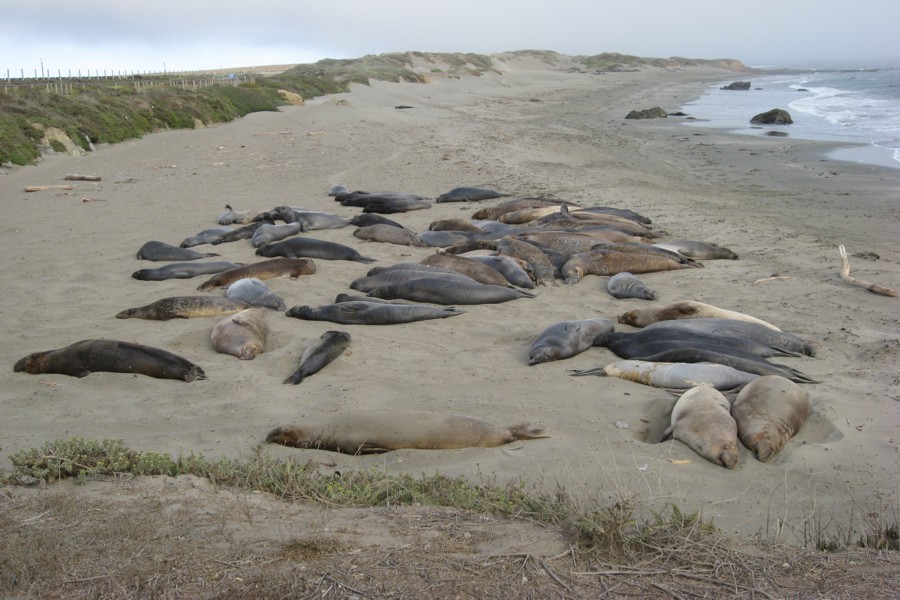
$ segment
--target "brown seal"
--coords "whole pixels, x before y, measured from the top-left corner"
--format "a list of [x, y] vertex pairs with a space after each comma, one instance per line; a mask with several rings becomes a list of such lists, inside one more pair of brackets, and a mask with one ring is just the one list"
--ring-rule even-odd
[[200, 367], [179, 356], [164, 350], [130, 342], [100, 339], [90, 339], [77, 342], [63, 348], [30, 354], [16, 362], [14, 371], [35, 374], [49, 373], [83, 377], [95, 372], [136, 373], [143, 374], [154, 378], [183, 380], [189, 382], [199, 379], [205, 379], [205, 374]]
[[251, 360], [264, 351], [268, 332], [264, 310], [256, 308], [248, 308], [234, 315], [228, 316], [217, 323], [213, 329], [210, 337], [213, 348], [218, 352], [235, 356], [242, 360]]
[[647, 254], [638, 254], [614, 251], [603, 248], [597, 248], [573, 256], [562, 266], [561, 275], [565, 283], [577, 283], [583, 276], [588, 274], [609, 276], [624, 272], [638, 274], [692, 268], [693, 265], [681, 263], [676, 260], [663, 256], [655, 256]]
[[637, 309], [626, 312], [618, 317], [618, 323], [641, 327], [660, 321], [679, 319], [704, 318], [725, 318], [734, 319], [761, 324], [777, 331], [781, 331], [777, 326], [746, 314], [695, 301], [682, 301], [659, 307], [644, 309]]
[[263, 280], [286, 275], [292, 279], [296, 279], [301, 276], [316, 273], [316, 266], [313, 260], [308, 258], [293, 258], [279, 257], [221, 271], [198, 287], [198, 291], [208, 291], [218, 287], [225, 287], [241, 279], [252, 278]]
[[373, 224], [356, 229], [353, 233], [354, 237], [364, 240], [369, 241], [379, 242], [418, 247], [428, 247], [428, 245], [420, 239], [418, 234], [405, 228], [400, 228], [387, 224]]
[[810, 414], [812, 404], [808, 393], [797, 384], [783, 377], [777, 376], [763, 376], [745, 386], [738, 395], [731, 408], [731, 413], [737, 424], [739, 437], [744, 445], [755, 454], [759, 461], [767, 462], [777, 454], [791, 437], [795, 435]]
[[525, 424], [503, 427], [468, 417], [416, 411], [376, 410], [364, 410], [332, 415], [323, 419], [292, 426], [277, 427], [267, 435], [265, 441], [299, 448], [320, 449], [352, 454], [380, 453], [404, 448], [419, 449], [450, 449], [470, 447], [495, 447], [516, 441], [547, 437], [541, 429]]
[[468, 276], [480, 283], [501, 286], [510, 286], [509, 282], [501, 273], [487, 265], [471, 258], [446, 254], [433, 254], [422, 260], [421, 263], [427, 265], [445, 268]]
[[163, 298], [145, 306], [126, 309], [115, 315], [118, 319], [135, 318], [154, 320], [167, 320], [179, 318], [187, 318], [213, 316], [218, 316], [236, 313], [250, 306], [241, 301], [225, 297], [213, 296], [175, 296]]
[[685, 391], [674, 405], [671, 416], [671, 425], [663, 434], [663, 439], [673, 438], [680, 440], [709, 461], [731, 469], [736, 465], [738, 458], [737, 424], [730, 414], [730, 405], [724, 395], [711, 386], [700, 385]]

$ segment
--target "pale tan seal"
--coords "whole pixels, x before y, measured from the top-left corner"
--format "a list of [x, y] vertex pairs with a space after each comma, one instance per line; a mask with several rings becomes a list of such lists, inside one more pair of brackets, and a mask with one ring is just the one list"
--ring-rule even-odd
[[224, 318], [215, 325], [210, 336], [212, 347], [218, 352], [235, 356], [242, 360], [251, 360], [264, 351], [268, 332], [264, 311], [257, 308], [248, 308], [238, 313]]
[[509, 282], [501, 273], [487, 265], [471, 258], [447, 254], [433, 254], [422, 260], [420, 264], [445, 268], [468, 276], [480, 283], [501, 286], [510, 286]]
[[643, 327], [654, 322], [677, 319], [704, 318], [728, 318], [757, 323], [778, 331], [782, 331], [778, 327], [761, 319], [739, 312], [721, 308], [700, 302], [694, 301], [682, 301], [659, 307], [644, 309], [637, 309], [626, 312], [618, 317], [618, 322], [638, 327]]
[[712, 462], [731, 469], [736, 465], [738, 458], [737, 424], [731, 415], [729, 402], [722, 393], [710, 386], [702, 385], [691, 388], [683, 393], [673, 407], [670, 426], [663, 434], [663, 439], [673, 438], [683, 442], [700, 455]]
[[267, 442], [301, 448], [329, 450], [353, 455], [379, 453], [405, 448], [416, 449], [452, 449], [470, 447], [495, 447], [516, 441], [547, 437], [542, 429], [525, 424], [503, 427], [468, 417], [416, 411], [376, 410], [363, 410], [333, 415], [296, 425], [279, 427], [270, 432], [266, 438]]
[[759, 461], [766, 462], [772, 459], [797, 432], [810, 414], [812, 404], [808, 393], [797, 384], [781, 376], [764, 376], [748, 384], [741, 390], [731, 408], [731, 413], [737, 424], [739, 437], [744, 445], [755, 454]]
[[726, 365], [706, 362], [688, 363], [658, 362], [638, 360], [625, 360], [612, 363], [603, 367], [573, 372], [573, 376], [592, 375], [615, 377], [651, 386], [670, 389], [686, 389], [699, 385], [708, 385], [720, 390], [732, 390], [748, 383], [759, 377], [759, 375], [742, 371]]
[[163, 298], [145, 306], [130, 308], [122, 311], [115, 316], [120, 319], [135, 318], [154, 320], [167, 320], [181, 318], [187, 318], [213, 316], [219, 316], [236, 313], [249, 307], [249, 305], [241, 301], [217, 296], [176, 296]]

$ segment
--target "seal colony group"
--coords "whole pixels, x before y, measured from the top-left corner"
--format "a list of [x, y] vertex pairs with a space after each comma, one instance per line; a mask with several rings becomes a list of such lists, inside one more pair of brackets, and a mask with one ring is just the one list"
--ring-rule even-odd
[[[628, 209], [602, 206], [586, 207], [562, 199], [511, 197], [488, 188], [457, 187], [432, 199], [414, 193], [352, 191], [340, 184], [328, 192], [341, 206], [363, 209], [352, 218], [280, 204], [265, 211], [227, 209], [215, 219], [220, 227], [204, 228], [175, 245], [153, 240], [141, 245], [135, 258], [170, 264], [133, 272], [132, 278], [153, 281], [213, 275], [195, 288], [201, 295], [170, 296], [119, 312], [115, 317], [160, 320], [217, 317], [209, 335], [209, 350], [244, 360], [254, 360], [272, 344], [271, 327], [286, 328], [270, 315], [281, 311], [294, 319], [328, 321], [350, 326], [393, 325], [459, 316], [468, 312], [455, 305], [499, 304], [553, 292], [553, 286], [578, 284], [590, 275], [608, 277], [602, 288], [614, 299], [656, 300], [658, 295], [637, 275], [704, 267], [702, 261], [739, 258], [732, 250], [697, 240], [665, 241], [647, 217]], [[763, 461], [770, 460], [799, 429], [811, 410], [809, 395], [793, 382], [816, 383], [796, 368], [767, 361], [769, 357], [815, 356], [812, 344], [759, 318], [693, 301], [682, 301], [647, 309], [635, 308], [617, 317], [618, 323], [643, 330], [617, 332], [615, 320], [595, 314], [552, 324], [537, 335], [528, 351], [528, 367], [564, 360], [598, 347], [625, 359], [574, 374], [597, 374], [682, 391], [673, 408], [666, 436], [680, 440], [711, 461], [730, 468], [738, 461], [738, 438]], [[490, 447], [544, 436], [543, 429], [526, 424], [503, 427], [464, 417], [412, 411], [361, 411], [274, 429], [265, 438], [269, 443], [358, 454], [406, 448], [432, 449], [474, 446]], [[167, 351], [122, 341], [88, 339], [63, 348], [30, 354], [15, 363], [15, 372], [64, 374], [82, 377], [96, 370], [191, 381], [206, 378], [203, 369]], [[348, 241], [434, 249], [423, 261], [374, 266], [347, 286], [363, 295], [341, 293], [329, 304], [291, 306], [266, 286], [265, 279], [319, 277], [315, 260], [376, 263], [350, 245], [317, 239], [310, 232], [356, 226]], [[298, 384], [346, 354], [353, 340], [348, 332], [332, 330], [306, 343], [297, 368], [283, 383]], [[414, 231], [384, 215], [431, 209], [434, 203], [499, 200], [496, 204], [476, 210], [470, 217], [432, 221], [427, 231]], [[220, 253], [192, 251], [191, 246], [234, 244], [243, 239], [262, 260], [246, 264], [221, 260]], [[741, 391], [733, 405], [720, 391]]]

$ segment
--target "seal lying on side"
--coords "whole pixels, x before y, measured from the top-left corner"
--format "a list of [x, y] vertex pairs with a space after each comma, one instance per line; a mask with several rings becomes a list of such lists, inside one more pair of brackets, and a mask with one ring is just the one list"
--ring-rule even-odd
[[186, 249], [195, 246], [212, 243], [223, 235], [232, 231], [232, 227], [219, 227], [215, 228], [210, 228], [202, 230], [193, 236], [186, 238], [181, 242], [180, 246], [182, 249]]
[[477, 283], [467, 283], [462, 281], [432, 277], [422, 277], [400, 283], [383, 285], [375, 288], [368, 292], [368, 296], [386, 299], [404, 299], [419, 302], [448, 305], [492, 304], [505, 302], [521, 298], [534, 298], [534, 294], [513, 288]]
[[126, 309], [115, 316], [120, 319], [137, 318], [152, 320], [167, 320], [179, 318], [187, 318], [213, 316], [219, 316], [238, 312], [248, 307], [246, 303], [225, 297], [213, 296], [177, 296], [164, 298], [144, 306]]
[[290, 258], [297, 258], [306, 257], [327, 260], [343, 260], [367, 263], [375, 262], [375, 259], [362, 256], [354, 249], [341, 244], [305, 237], [295, 237], [283, 241], [265, 245], [256, 250], [256, 255], [270, 257], [282, 256]]
[[656, 292], [647, 287], [641, 280], [631, 273], [626, 271], [612, 276], [607, 282], [607, 290], [612, 297], [619, 299], [632, 298], [648, 300], [652, 300], [656, 299]]
[[603, 367], [573, 372], [572, 376], [593, 375], [615, 377], [651, 386], [672, 389], [687, 389], [701, 384], [711, 386], [718, 390], [732, 390], [755, 380], [759, 375], [745, 372], [723, 364], [705, 363], [687, 363], [655, 362], [636, 360], [625, 360], [609, 364]]
[[758, 460], [766, 462], [772, 459], [783, 447], [789, 439], [797, 433], [809, 415], [812, 404], [808, 393], [798, 385], [783, 377], [775, 376], [764, 376], [750, 383], [741, 390], [731, 408], [731, 413], [737, 424], [738, 434], [744, 445], [755, 454]]
[[264, 351], [269, 330], [265, 318], [265, 312], [257, 308], [248, 308], [236, 314], [225, 317], [214, 326], [210, 338], [213, 349], [220, 353], [232, 355], [242, 360], [251, 360]]
[[349, 333], [338, 331], [327, 331], [315, 342], [305, 349], [301, 356], [299, 368], [283, 382], [286, 383], [299, 384], [307, 377], [315, 374], [342, 354], [348, 348], [351, 337]]
[[613, 331], [615, 326], [613, 322], [607, 319], [598, 317], [592, 319], [563, 321], [552, 325], [543, 331], [532, 345], [529, 352], [529, 365], [533, 366], [537, 364], [569, 358], [583, 352], [592, 346], [596, 337]]
[[815, 347], [808, 341], [796, 335], [783, 331], [779, 331], [757, 323], [735, 319], [721, 318], [695, 318], [660, 321], [646, 325], [643, 330], [665, 329], [670, 330], [685, 330], [700, 331], [712, 334], [738, 336], [771, 346], [780, 348], [796, 353], [814, 357], [816, 353]]
[[251, 238], [251, 244], [255, 249], [267, 244], [283, 240], [301, 232], [302, 228], [302, 224], [295, 222], [278, 225], [274, 224], [264, 224], [257, 229], [253, 234]]
[[675, 241], [670, 241], [654, 243], [654, 246], [673, 251], [687, 257], [699, 260], [726, 259], [736, 260], [740, 257], [731, 250], [711, 243], [689, 240], [677, 240]]
[[266, 438], [267, 442], [302, 448], [329, 450], [353, 455], [362, 454], [381, 453], [404, 448], [419, 449], [451, 449], [471, 447], [495, 447], [516, 441], [547, 437], [542, 429], [525, 424], [503, 427], [468, 417], [416, 411], [363, 410], [335, 415], [318, 420], [312, 420], [301, 425], [279, 427], [270, 432]]
[[279, 257], [225, 270], [218, 273], [198, 287], [198, 291], [208, 291], [220, 287], [225, 287], [243, 278], [255, 278], [261, 280], [287, 275], [293, 280], [303, 275], [314, 274], [316, 270], [316, 266], [312, 259], [304, 258], [289, 258]]
[[358, 228], [353, 234], [357, 238], [368, 241], [379, 242], [418, 247], [428, 247], [428, 244], [422, 242], [418, 235], [414, 232], [404, 228], [400, 228], [387, 224], [374, 224]]
[[657, 256], [611, 251], [603, 248], [596, 249], [574, 255], [566, 262], [560, 271], [562, 277], [566, 283], [576, 283], [585, 275], [591, 274], [598, 275], [613, 275], [623, 272], [628, 272], [637, 274], [690, 268], [695, 265], [681, 263], [664, 256]]
[[449, 317], [462, 314], [466, 311], [453, 307], [437, 307], [426, 304], [397, 304], [369, 301], [346, 301], [317, 307], [307, 306], [294, 306], [286, 312], [286, 316], [307, 320], [327, 321], [344, 324], [381, 325], [397, 324]]
[[492, 189], [473, 187], [457, 187], [438, 196], [436, 200], [438, 203], [455, 202], [464, 202], [477, 201], [502, 197], [504, 195]]
[[[492, 255], [488, 256], [471, 256], [465, 257], [482, 263], [502, 274], [509, 284], [528, 289], [532, 289], [535, 287], [534, 282], [529, 274], [519, 261], [509, 256], [501, 255]], [[521, 260], [521, 263], [528, 264]]]
[[752, 322], [764, 325], [777, 331], [781, 331], [778, 327], [763, 320], [742, 313], [721, 308], [700, 302], [692, 301], [682, 301], [659, 307], [644, 309], [637, 309], [626, 312], [618, 317], [618, 322], [638, 327], [643, 327], [651, 323], [668, 320], [679, 319], [704, 318], [729, 318]]
[[202, 253], [182, 247], [178, 247], [158, 241], [148, 241], [137, 251], [136, 258], [145, 260], [156, 261], [189, 261], [220, 255], [213, 253]]
[[14, 371], [35, 374], [51, 373], [68, 375], [76, 377], [84, 377], [94, 372], [137, 373], [156, 378], [183, 380], [189, 382], [199, 379], [205, 379], [205, 373], [200, 367], [179, 356], [164, 350], [129, 342], [103, 339], [90, 339], [76, 342], [64, 348], [34, 353], [19, 360], [14, 367]]
[[709, 461], [730, 469], [736, 465], [738, 457], [737, 424], [731, 415], [729, 402], [722, 393], [709, 386], [700, 385], [683, 393], [673, 408], [670, 427], [663, 433], [663, 439], [673, 438], [680, 440]]
[[183, 262], [171, 263], [161, 267], [150, 269], [141, 269], [132, 273], [132, 278], [145, 281], [161, 281], [171, 279], [186, 279], [201, 275], [207, 275], [217, 273], [221, 271], [239, 266], [239, 264], [225, 261], [213, 261], [211, 262]]
[[254, 278], [245, 278], [237, 281], [229, 286], [226, 291], [226, 297], [244, 302], [250, 306], [271, 308], [278, 311], [285, 310], [286, 306], [283, 299], [265, 285], [261, 280]]

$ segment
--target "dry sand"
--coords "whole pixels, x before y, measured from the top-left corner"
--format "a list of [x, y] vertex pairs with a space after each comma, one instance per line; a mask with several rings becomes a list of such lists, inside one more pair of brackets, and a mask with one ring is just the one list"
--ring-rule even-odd
[[[354, 409], [414, 409], [467, 415], [502, 424], [526, 421], [543, 426], [552, 437], [490, 449], [403, 451], [360, 457], [269, 446], [265, 451], [287, 458], [314, 458], [327, 470], [367, 469], [522, 481], [548, 491], [562, 486], [578, 497], [600, 502], [632, 497], [643, 510], [674, 502], [687, 511], [700, 510], [724, 530], [802, 544], [812, 529], [826, 527], [839, 533], [898, 511], [900, 303], [841, 281], [837, 245], [881, 256], [877, 262], [850, 257], [854, 276], [900, 288], [900, 252], [897, 247], [900, 171], [826, 159], [827, 144], [686, 127], [680, 119], [625, 121], [627, 111], [659, 105], [672, 112], [710, 83], [740, 78], [727, 71], [696, 68], [596, 75], [520, 60], [499, 64], [503, 74], [436, 79], [430, 84], [380, 83], [207, 129], [158, 133], [79, 157], [56, 156], [0, 176], [3, 250], [0, 465], [7, 469], [9, 454], [63, 437], [120, 438], [139, 450], [234, 456], [250, 452], [274, 426]], [[361, 209], [341, 207], [325, 194], [338, 183], [369, 191], [396, 190], [434, 197], [456, 186], [487, 186], [518, 196], [550, 195], [589, 205], [607, 205], [638, 210], [673, 239], [695, 239], [723, 244], [741, 255], [738, 261], [707, 261], [705, 268], [645, 275], [644, 280], [660, 294], [658, 301], [615, 300], [605, 292], [605, 276], [540, 288], [536, 298], [468, 308], [462, 317], [392, 326], [339, 326], [271, 314], [268, 350], [251, 362], [213, 352], [208, 339], [215, 317], [161, 322], [115, 319], [117, 312], [167, 296], [192, 294], [203, 278], [157, 282], [136, 281], [131, 271], [156, 265], [135, 259], [135, 252], [148, 239], [175, 243], [215, 224], [225, 205], [261, 211], [285, 203], [352, 217]], [[815, 412], [778, 458], [764, 465], [743, 449], [735, 470], [713, 466], [679, 442], [657, 443], [675, 399], [665, 391], [621, 380], [568, 375], [617, 360], [609, 350], [597, 348], [565, 361], [527, 367], [528, 346], [545, 327], [560, 320], [620, 315], [624, 310], [694, 299], [761, 317], [817, 344], [817, 358], [779, 359], [823, 382], [810, 386]], [[190, 383], [102, 372], [84, 378], [13, 373], [12, 365], [24, 355], [99, 337], [133, 341], [170, 350], [204, 367], [209, 379]], [[329, 303], [370, 265], [318, 259], [316, 275], [267, 282], [289, 305]], [[352, 333], [351, 351], [299, 386], [283, 385], [305, 347], [331, 328]], [[362, 242], [348, 228], [307, 234], [349, 245], [383, 265], [421, 260], [435, 250]], [[392, 217], [418, 232], [437, 219], [469, 216], [488, 202], [442, 204]], [[101, 183], [79, 183], [74, 191], [22, 192], [27, 185], [60, 184], [67, 173], [101, 174]], [[226, 260], [249, 262], [257, 259], [247, 241], [213, 247]]]

